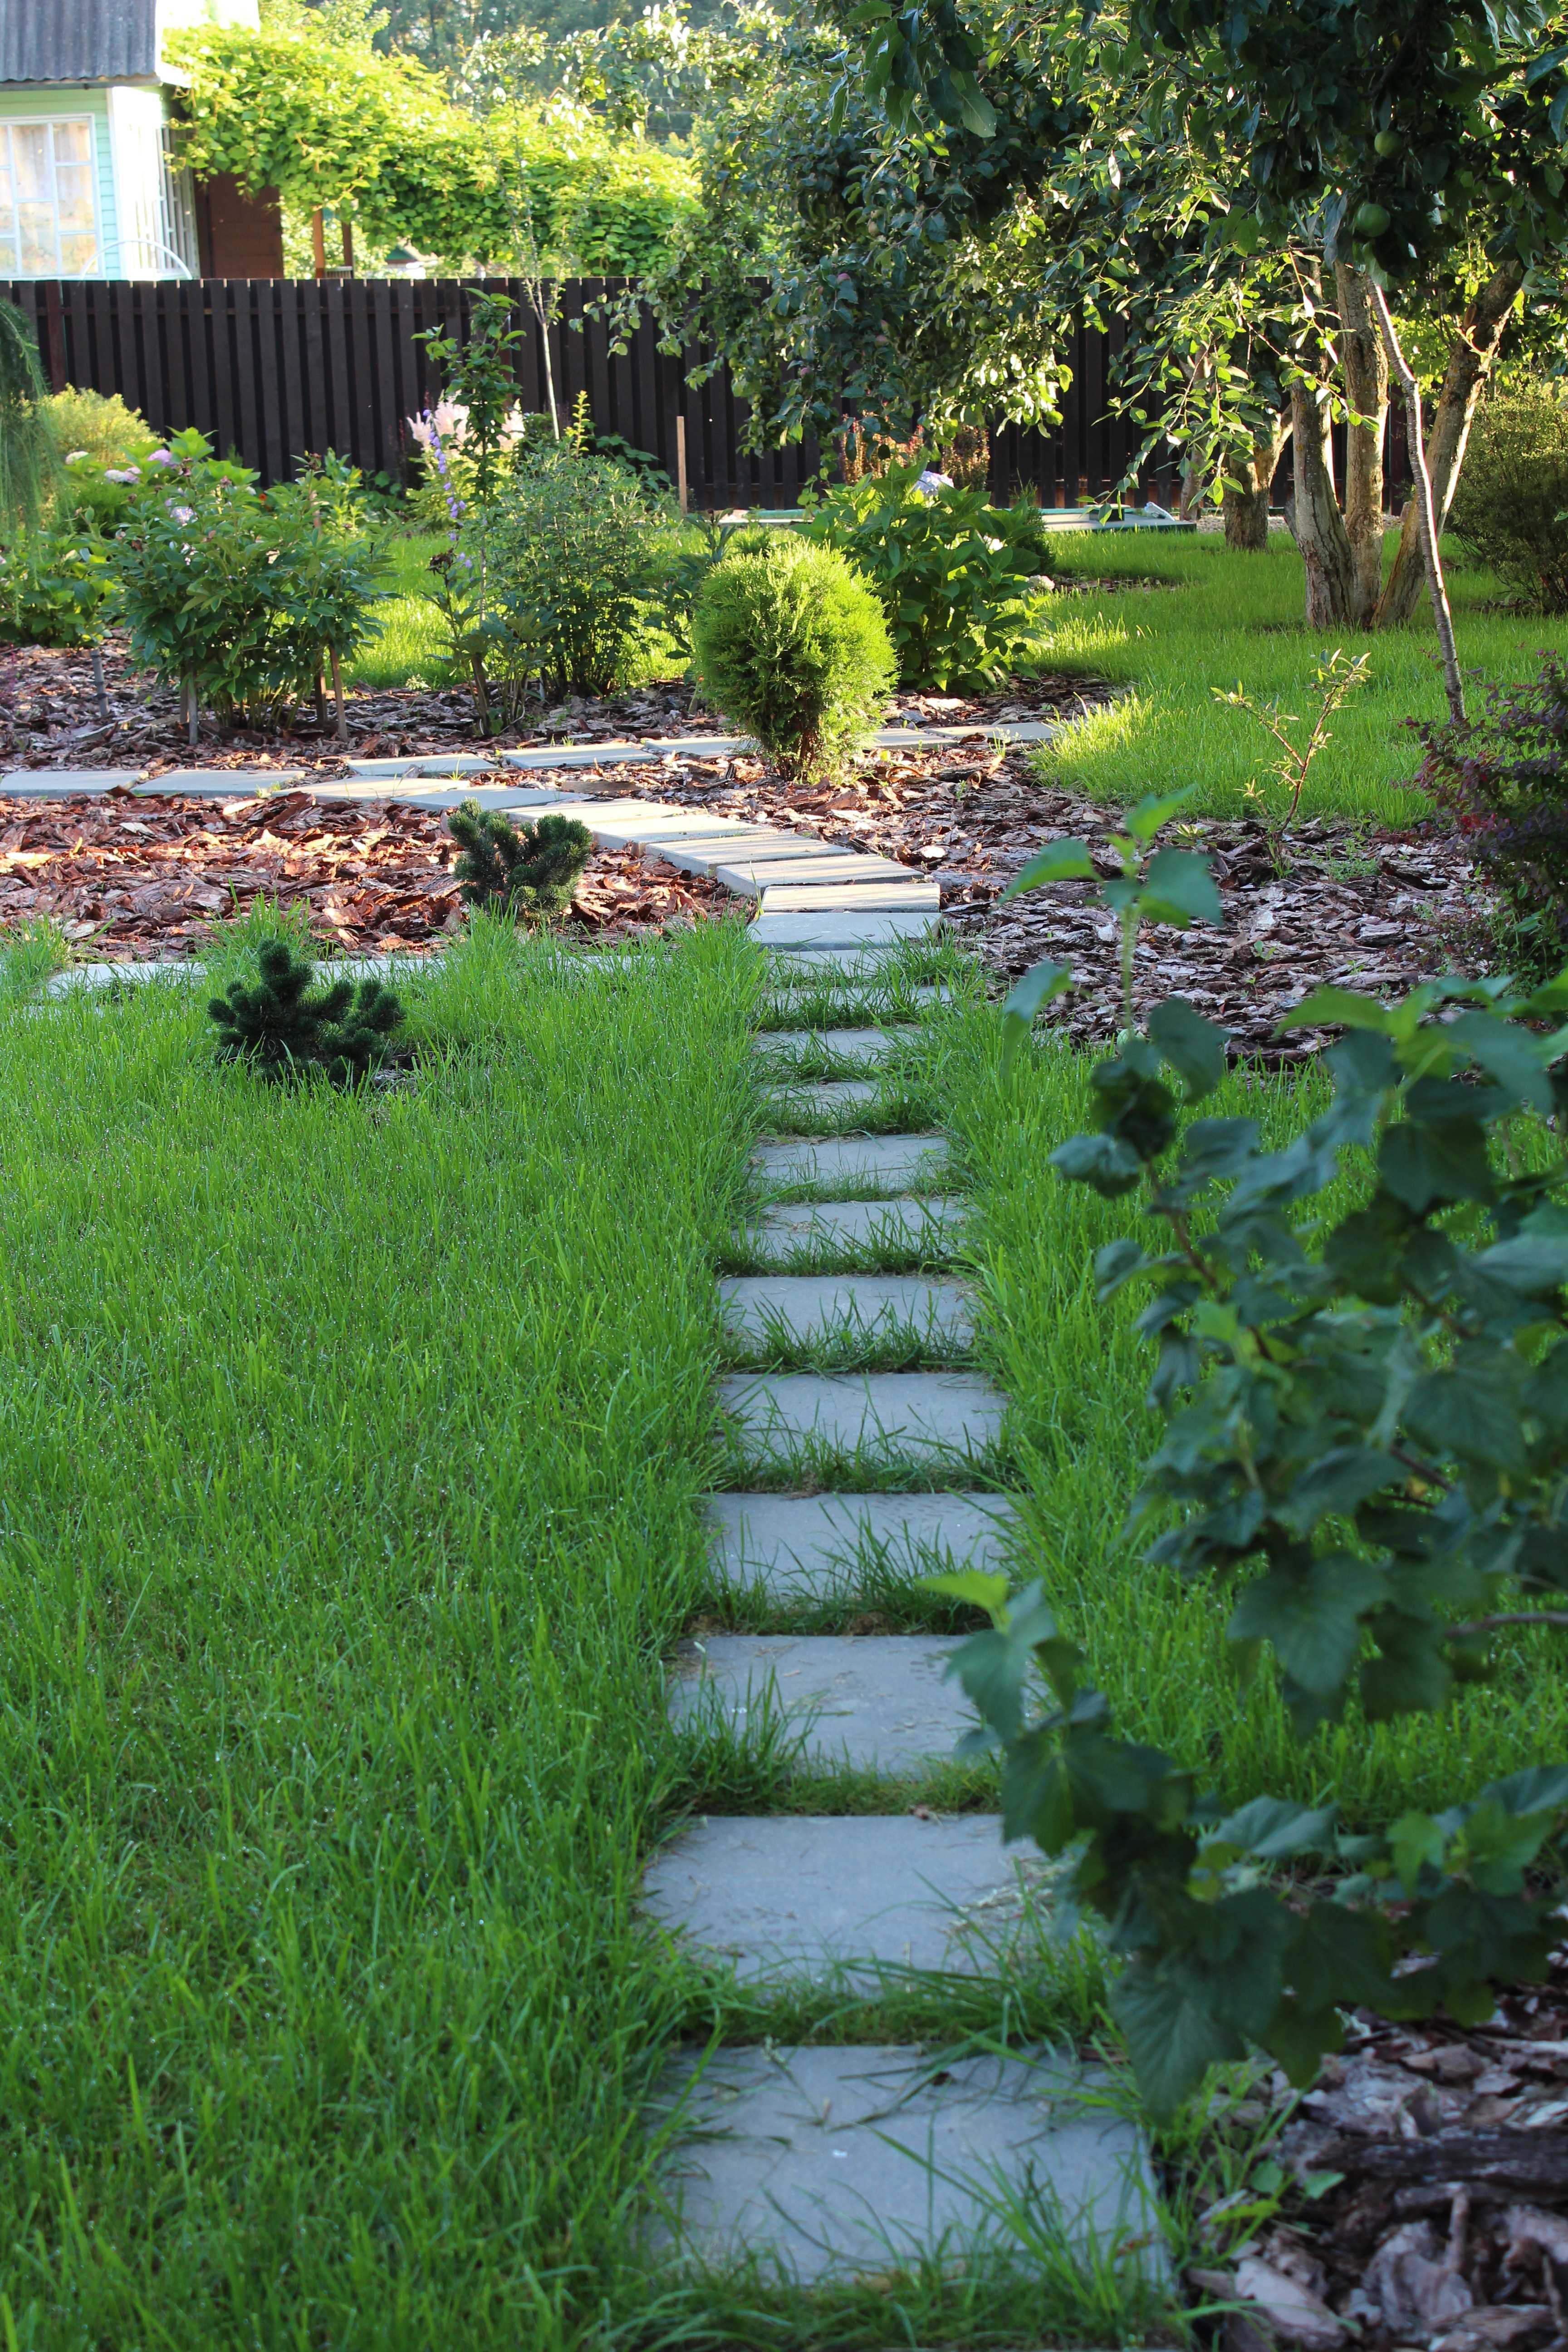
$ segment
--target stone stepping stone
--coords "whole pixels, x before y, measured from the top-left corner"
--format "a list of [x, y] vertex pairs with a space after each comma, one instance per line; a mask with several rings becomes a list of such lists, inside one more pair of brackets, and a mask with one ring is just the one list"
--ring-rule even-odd
[[749, 1460], [787, 1462], [812, 1452], [904, 1461], [931, 1467], [972, 1464], [995, 1445], [1001, 1434], [1006, 1401], [979, 1376], [955, 1373], [908, 1372], [849, 1374], [775, 1373], [731, 1375], [718, 1381], [718, 1395]]
[[1048, 2221], [1070, 2254], [1089, 2268], [1113, 2255], [1152, 2281], [1166, 2276], [1157, 2191], [1143, 2135], [1094, 2095], [1100, 2083], [1068, 2052], [946, 2058], [919, 2047], [764, 2047], [680, 2051], [661, 2082], [658, 2107], [683, 2128], [658, 2175], [661, 2212], [653, 2248], [667, 2264], [718, 2271], [763, 2259], [798, 2286], [886, 2279], [889, 2270], [942, 2263], [987, 2248], [1016, 2262], [1020, 2246], [997, 2210], [1004, 2197]]
[[715, 877], [721, 886], [739, 895], [758, 896], [762, 890], [798, 884], [818, 885], [826, 875], [835, 888], [847, 883], [921, 884], [924, 877], [893, 861], [873, 854], [840, 850], [827, 861], [785, 837], [784, 855], [758, 859], [749, 852], [716, 867]]
[[976, 1724], [974, 1712], [957, 1684], [944, 1677], [957, 1642], [925, 1636], [805, 1636], [709, 1635], [679, 1646], [668, 1691], [669, 1713], [676, 1725], [710, 1723], [716, 1714], [739, 1735], [752, 1717], [786, 1720], [809, 1732], [800, 1754], [803, 1765], [875, 1770], [889, 1776], [911, 1774], [951, 1758], [960, 1738]]
[[775, 861], [810, 860], [815, 870], [847, 858], [850, 854], [835, 845], [813, 842], [804, 836], [759, 830], [753, 836], [743, 832], [728, 837], [709, 833], [688, 839], [664, 840], [650, 845], [650, 856], [681, 872], [714, 877], [742, 855], [748, 863], [768, 867]]
[[785, 1275], [725, 1276], [719, 1283], [724, 1325], [731, 1339], [765, 1346], [771, 1342], [809, 1344], [837, 1338], [875, 1343], [912, 1328], [925, 1352], [949, 1354], [965, 1351], [973, 1343], [974, 1318], [968, 1294], [958, 1282], [911, 1275]]
[[470, 776], [502, 772], [510, 763], [502, 753], [489, 756], [453, 752], [384, 758], [352, 759], [343, 762], [350, 775], [360, 782], [395, 781], [451, 775]]
[[945, 1138], [938, 1136], [886, 1135], [783, 1140], [760, 1146], [752, 1154], [751, 1164], [760, 1185], [768, 1190], [828, 1185], [846, 1190], [889, 1193], [925, 1181], [933, 1181], [947, 1171], [950, 1150]]
[[920, 1038], [922, 1033], [917, 1024], [907, 1024], [893, 1027], [870, 1026], [774, 1030], [758, 1034], [752, 1050], [763, 1062], [784, 1061], [806, 1052], [826, 1055], [853, 1066], [870, 1066], [880, 1064]]
[[784, 1203], [770, 1209], [744, 1230], [745, 1245], [760, 1259], [783, 1262], [806, 1251], [824, 1255], [852, 1249], [889, 1253], [918, 1250], [943, 1259], [958, 1240], [969, 1212], [967, 1202], [950, 1196], [918, 1196], [884, 1202]]
[[767, 1493], [716, 1493], [707, 1506], [715, 1570], [727, 1583], [743, 1589], [762, 1589], [784, 1598], [829, 1597], [839, 1591], [853, 1595], [863, 1583], [868, 1565], [879, 1560], [895, 1573], [920, 1575], [971, 1566], [993, 1570], [1003, 1567], [1017, 1524], [1016, 1505], [1005, 1496], [991, 1493], [781, 1495]]
[[1034, 1903], [1046, 1868], [1032, 1849], [1003, 1849], [998, 1814], [928, 1818], [902, 1815], [725, 1816], [701, 1818], [656, 1853], [644, 1874], [644, 1909], [698, 1960], [731, 1964], [742, 1981], [797, 1985], [842, 1971], [858, 1981], [885, 1970], [988, 1974], [1042, 1935]]
[[11, 771], [0, 775], [0, 794], [9, 798], [51, 801], [89, 794], [102, 794], [116, 789], [130, 789], [140, 780], [142, 771], [120, 769], [97, 769], [83, 771], [64, 770]]
[[793, 1080], [784, 1073], [769, 1086], [764, 1099], [769, 1117], [798, 1132], [814, 1133], [817, 1121], [836, 1119], [838, 1114], [862, 1109], [883, 1099], [886, 1090], [882, 1081], [868, 1079], [838, 1081]]
[[832, 950], [858, 951], [857, 961], [867, 952], [904, 940], [928, 938], [936, 928], [937, 916], [930, 912], [858, 909], [839, 911], [763, 909], [749, 926], [749, 939], [761, 949], [796, 950]]
[[830, 875], [818, 883], [805, 880], [774, 884], [765, 867], [761, 875], [760, 919], [789, 913], [808, 916], [821, 910], [830, 915], [845, 910], [900, 913], [925, 909], [934, 916], [941, 907], [941, 887], [934, 881], [918, 877], [902, 868], [902, 876], [837, 882]]
[[307, 781], [306, 772], [299, 768], [273, 768], [252, 770], [219, 770], [194, 768], [170, 771], [153, 778], [143, 778], [135, 787], [138, 796], [181, 795], [223, 800], [243, 799], [293, 789]]

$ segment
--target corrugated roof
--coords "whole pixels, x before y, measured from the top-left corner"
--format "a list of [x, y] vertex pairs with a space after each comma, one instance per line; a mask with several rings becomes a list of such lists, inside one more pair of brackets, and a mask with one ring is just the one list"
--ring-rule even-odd
[[157, 69], [157, 0], [0, 0], [0, 82], [89, 82], [151, 78]]

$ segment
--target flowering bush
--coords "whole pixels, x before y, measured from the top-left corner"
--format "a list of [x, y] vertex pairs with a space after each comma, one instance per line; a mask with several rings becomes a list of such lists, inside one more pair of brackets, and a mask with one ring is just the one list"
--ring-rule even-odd
[[90, 535], [65, 534], [44, 530], [20, 532], [0, 551], [0, 635], [11, 643], [69, 648], [96, 645], [104, 625], [104, 607], [110, 583], [105, 552]]
[[263, 493], [245, 469], [214, 461], [202, 436], [186, 433], [153, 457], [110, 552], [119, 614], [130, 635], [132, 657], [186, 696], [194, 735], [197, 710], [205, 703], [226, 726], [242, 717], [254, 725], [275, 723], [289, 705], [315, 691], [324, 658], [338, 671], [368, 634], [377, 595], [375, 552], [358, 525], [355, 474], [330, 460], [298, 482]]
[[963, 489], [912, 464], [894, 466], [829, 492], [800, 528], [807, 537], [839, 550], [866, 579], [883, 604], [904, 685], [972, 689], [987, 686], [1016, 665], [1032, 640], [1029, 603], [1044, 559], [1037, 532], [1028, 530], [1026, 512], [994, 509], [981, 491]]

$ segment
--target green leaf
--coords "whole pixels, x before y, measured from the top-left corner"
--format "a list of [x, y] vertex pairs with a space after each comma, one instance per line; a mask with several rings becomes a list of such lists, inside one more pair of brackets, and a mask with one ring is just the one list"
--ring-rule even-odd
[[1137, 842], [1148, 842], [1191, 801], [1196, 787], [1187, 786], [1172, 794], [1163, 796], [1146, 795], [1127, 814], [1125, 820], [1129, 835]]
[[1313, 991], [1276, 1024], [1276, 1036], [1306, 1027], [1331, 1026], [1371, 1030], [1387, 1036], [1393, 1034], [1394, 1025], [1387, 1010], [1379, 1003], [1338, 986], [1324, 986]]
[[1403, 1485], [1406, 1474], [1386, 1454], [1352, 1445], [1329, 1448], [1298, 1477], [1285, 1496], [1276, 1506], [1276, 1515], [1291, 1533], [1305, 1538], [1325, 1517], [1351, 1517], [1362, 1502], [1391, 1485]]
[[1274, 1569], [1245, 1591], [1237, 1602], [1227, 1629], [1230, 1641], [1240, 1643], [1266, 1641], [1272, 1644], [1291, 1680], [1317, 1697], [1338, 1697], [1361, 1648], [1363, 1621], [1384, 1601], [1387, 1580], [1374, 1565], [1342, 1554], [1316, 1559], [1305, 1570]]
[[1479, 1126], [1434, 1128], [1406, 1119], [1389, 1127], [1383, 1135], [1378, 1152], [1378, 1178], [1386, 1190], [1418, 1215], [1436, 1202], [1492, 1199], [1495, 1189], [1484, 1134]]
[[1201, 2083], [1211, 2066], [1243, 2056], [1246, 2045], [1236, 2028], [1214, 2013], [1205, 1998], [1205, 1983], [1177, 1963], [1154, 1966], [1140, 1961], [1128, 1968], [1111, 1988], [1110, 2006], [1125, 2035], [1142, 2099], [1156, 2120], [1168, 2118]]
[[1226, 1073], [1227, 1038], [1226, 1032], [1204, 1018], [1184, 998], [1170, 998], [1153, 1009], [1147, 1021], [1147, 1033], [1165, 1060], [1185, 1083], [1188, 1101], [1199, 1101], [1214, 1091]]
[[1004, 1622], [964, 1641], [952, 1658], [947, 1671], [959, 1680], [984, 1722], [1005, 1740], [1015, 1740], [1022, 1730], [1024, 1694], [1037, 1644], [1055, 1642], [1057, 1636], [1056, 1619], [1044, 1600], [1042, 1585], [1036, 1581], [1005, 1608]]
[[1527, 1297], [1542, 1297], [1568, 1284], [1568, 1234], [1523, 1234], [1479, 1253], [1474, 1260], [1476, 1268]]
[[1263, 1860], [1278, 1860], [1306, 1852], [1328, 1852], [1336, 1816], [1335, 1808], [1311, 1809], [1288, 1800], [1259, 1796], [1222, 1820], [1205, 1838]]
[[[1223, 919], [1222, 901], [1207, 861], [1195, 854], [1168, 848], [1157, 851], [1149, 862], [1143, 882], [1143, 900], [1152, 920], [1174, 921], [1179, 927], [1194, 920], [1219, 926]], [[1170, 911], [1155, 914], [1154, 905]]]
[[1406, 1895], [1414, 1896], [1418, 1891], [1424, 1871], [1427, 1868], [1441, 1872], [1447, 1843], [1446, 1833], [1432, 1815], [1412, 1811], [1405, 1814], [1391, 1826], [1388, 1835], [1394, 1870]]
[[925, 1588], [985, 1612], [994, 1619], [1005, 1607], [1010, 1582], [1005, 1575], [975, 1570], [965, 1570], [924, 1577], [920, 1580]]
[[1010, 899], [1046, 884], [1071, 879], [1095, 879], [1095, 870], [1087, 844], [1078, 839], [1066, 839], [1048, 844], [1028, 860], [1002, 895], [1004, 899]]
[[1047, 959], [1024, 974], [1003, 1004], [1002, 1070], [1005, 1077], [1030, 1034], [1034, 1020], [1041, 1008], [1072, 985], [1071, 967]]

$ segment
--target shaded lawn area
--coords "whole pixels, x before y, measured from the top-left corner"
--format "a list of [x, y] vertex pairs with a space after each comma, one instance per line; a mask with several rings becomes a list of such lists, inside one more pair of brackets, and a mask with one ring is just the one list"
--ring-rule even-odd
[[[1100, 1245], [1139, 1228], [1138, 1210], [1063, 1181], [1047, 1160], [1058, 1143], [1093, 1126], [1089, 1079], [1096, 1059], [1041, 1037], [1005, 1088], [997, 1068], [1000, 1024], [994, 1008], [976, 1006], [941, 1024], [929, 1080], [948, 1100], [954, 1136], [977, 1198], [971, 1253], [982, 1302], [980, 1351], [986, 1370], [1009, 1396], [1010, 1484], [1017, 1488], [1030, 1532], [1018, 1568], [1040, 1578], [1068, 1634], [1086, 1650], [1092, 1681], [1107, 1694], [1120, 1734], [1163, 1748], [1232, 1804], [1263, 1792], [1342, 1807], [1350, 1822], [1447, 1807], [1513, 1769], [1568, 1755], [1568, 1696], [1561, 1643], [1541, 1633], [1500, 1637], [1497, 1679], [1462, 1689], [1442, 1713], [1370, 1725], [1357, 1709], [1298, 1747], [1268, 1657], [1246, 1688], [1238, 1681], [1225, 1633], [1233, 1601], [1217, 1579], [1189, 1584], [1141, 1559], [1152, 1531], [1126, 1535], [1128, 1509], [1162, 1426], [1144, 1402], [1156, 1352], [1131, 1327], [1147, 1293], [1136, 1283], [1107, 1307], [1095, 1300], [1093, 1258]], [[1238, 1069], [1204, 1108], [1215, 1117], [1258, 1117], [1277, 1149], [1327, 1103], [1326, 1073], [1259, 1075]], [[1152, 1251], [1169, 1247], [1166, 1228], [1151, 1221], [1142, 1237]]]
[[742, 1181], [752, 1117], [746, 1027], [757, 960], [726, 925], [584, 974], [566, 956], [480, 924], [443, 971], [400, 982], [423, 1055], [413, 1091], [274, 1090], [210, 1064], [201, 992], [175, 983], [1, 1014], [0, 1599], [7, 1643], [0, 1748], [4, 2075], [0, 2178], [8, 2344], [551, 2347], [626, 2278], [626, 2228], [646, 2153], [637, 2109], [679, 2019], [675, 1975], [628, 1919], [637, 1868], [675, 1776], [658, 1663], [702, 1581], [698, 1499], [710, 1472], [714, 1258]]
[[[1037, 659], [1047, 671], [1100, 677], [1128, 690], [1112, 707], [1089, 715], [1037, 756], [1041, 777], [1105, 804], [1196, 785], [1191, 814], [1230, 817], [1243, 811], [1248, 782], [1268, 780], [1274, 747], [1247, 715], [1215, 702], [1213, 690], [1242, 685], [1258, 702], [1279, 698], [1287, 710], [1301, 715], [1316, 660], [1336, 646], [1371, 657], [1371, 677], [1332, 723], [1332, 739], [1315, 764], [1301, 805], [1301, 816], [1342, 816], [1401, 827], [1426, 812], [1426, 796], [1411, 788], [1422, 754], [1405, 720], [1447, 716], [1435, 630], [1426, 604], [1409, 627], [1373, 635], [1309, 631], [1302, 625], [1304, 577], [1300, 557], [1286, 534], [1272, 532], [1267, 552], [1233, 554], [1218, 537], [1070, 533], [1050, 541], [1052, 576], [1168, 583], [1089, 591], [1047, 600]], [[1515, 616], [1494, 609], [1503, 593], [1493, 577], [1464, 565], [1451, 546], [1445, 553], [1461, 667], [1487, 680], [1532, 676], [1542, 648], [1568, 649], [1568, 617]], [[1472, 709], [1479, 705], [1480, 686], [1467, 685]]]

